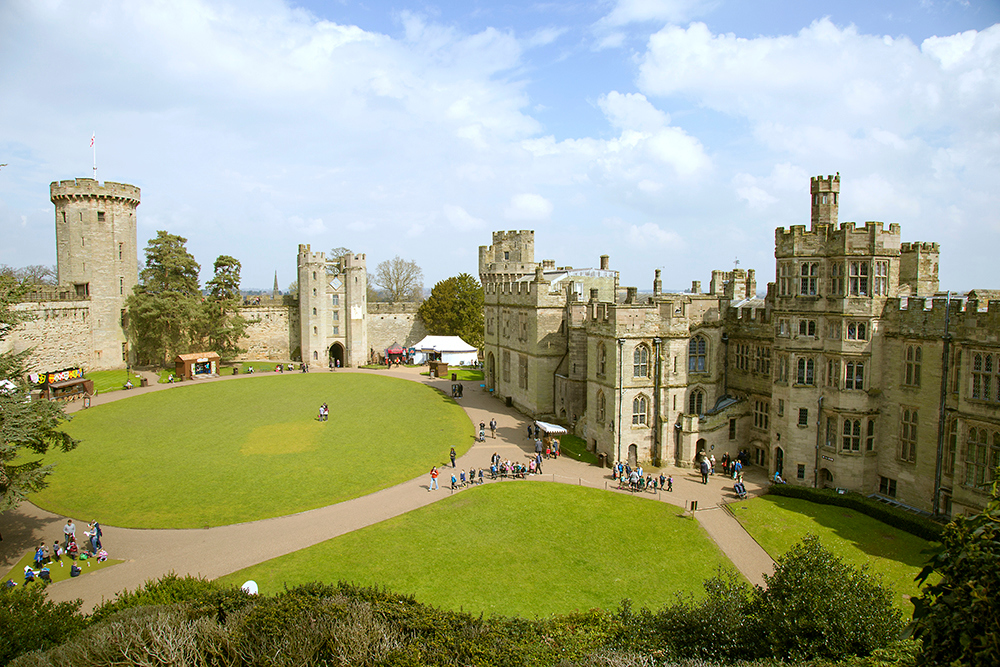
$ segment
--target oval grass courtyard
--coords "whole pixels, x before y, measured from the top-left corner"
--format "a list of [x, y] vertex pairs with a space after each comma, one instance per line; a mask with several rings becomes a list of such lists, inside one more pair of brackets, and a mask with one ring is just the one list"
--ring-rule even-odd
[[[291, 514], [347, 500], [415, 478], [447, 460], [450, 446], [463, 453], [473, 445], [473, 428], [462, 408], [441, 392], [416, 382], [362, 373], [297, 373], [181, 386], [116, 401], [75, 413], [65, 429], [82, 443], [72, 452], [47, 455], [44, 462], [57, 464], [47, 489], [30, 497], [31, 502], [51, 512], [115, 526], [143, 528], [198, 528], [231, 524]], [[329, 422], [317, 421], [319, 405], [325, 401], [330, 407]]]
[[722, 568], [735, 569], [698, 523], [674, 505], [584, 487], [544, 482], [515, 480], [489, 483], [456, 493], [433, 504], [316, 545], [221, 577], [222, 582], [239, 586], [248, 579], [256, 580], [262, 594], [274, 594], [290, 586], [316, 581], [332, 583], [342, 580], [359, 584], [384, 586], [395, 592], [414, 595], [421, 603], [474, 613], [533, 616], [596, 608], [613, 609], [626, 597], [637, 607], [657, 608], [675, 600], [675, 593], [703, 594], [702, 582]]

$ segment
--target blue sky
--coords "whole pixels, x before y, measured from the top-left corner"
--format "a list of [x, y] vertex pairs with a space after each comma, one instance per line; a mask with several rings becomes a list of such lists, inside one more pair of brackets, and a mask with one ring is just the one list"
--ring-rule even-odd
[[207, 278], [216, 255], [229, 253], [243, 262], [244, 287], [270, 287], [276, 270], [282, 289], [294, 279], [298, 243], [325, 250], [341, 245], [366, 254], [369, 268], [397, 254], [422, 266], [427, 285], [460, 272], [477, 273], [477, 250], [495, 230], [536, 229], [536, 258], [579, 267], [596, 265], [605, 252], [626, 284], [649, 290], [657, 267], [672, 289], [708, 281], [713, 268], [756, 268], [760, 285], [774, 279], [773, 228], [808, 223], [808, 176], [842, 173], [841, 220], [899, 222], [904, 240], [941, 242], [941, 289], [999, 288], [994, 259], [1000, 231], [1000, 1], [855, 2], [643, 0], [556, 2], [285, 2], [277, 0], [66, 1], [2, 0], [0, 4], [0, 164], [0, 264], [55, 264], [53, 210], [47, 196], [50, 181], [91, 175], [90, 133], [97, 134], [99, 178], [141, 186], [140, 247], [161, 228], [186, 237]]

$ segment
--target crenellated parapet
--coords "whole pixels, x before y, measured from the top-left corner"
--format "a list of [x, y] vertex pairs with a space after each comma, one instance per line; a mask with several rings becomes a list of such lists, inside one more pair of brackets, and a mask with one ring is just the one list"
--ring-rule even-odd
[[98, 180], [87, 178], [76, 178], [78, 179], [58, 181], [50, 183], [50, 197], [52, 202], [84, 198], [115, 199], [125, 201], [136, 207], [140, 202], [140, 188], [133, 185], [106, 181], [102, 185]]
[[884, 222], [869, 221], [860, 226], [853, 222], [842, 223], [838, 226], [832, 224], [820, 223], [807, 230], [804, 225], [794, 225], [788, 228], [780, 227], [775, 230], [775, 257], [779, 259], [799, 257], [878, 256], [898, 256], [900, 251], [900, 227], [898, 223], [890, 223], [887, 230]]
[[947, 332], [954, 337], [967, 337], [978, 339], [984, 336], [995, 341], [1000, 335], [1000, 300], [991, 300], [985, 304], [976, 299], [948, 299], [944, 297], [926, 298], [918, 297], [888, 299], [882, 313], [883, 330], [888, 334], [922, 338], [940, 338]]

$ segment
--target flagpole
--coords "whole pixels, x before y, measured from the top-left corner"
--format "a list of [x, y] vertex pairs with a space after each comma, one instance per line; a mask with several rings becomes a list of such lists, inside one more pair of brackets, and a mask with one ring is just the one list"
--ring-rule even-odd
[[98, 180], [97, 166], [96, 161], [96, 132], [92, 134], [91, 146], [93, 150], [93, 169], [94, 181]]

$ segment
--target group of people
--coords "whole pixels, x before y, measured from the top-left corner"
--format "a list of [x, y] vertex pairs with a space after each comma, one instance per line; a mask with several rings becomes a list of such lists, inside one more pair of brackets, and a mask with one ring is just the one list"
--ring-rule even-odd
[[[542, 454], [537, 454], [526, 463], [502, 459], [498, 453], [494, 451], [488, 471], [483, 468], [477, 469], [471, 467], [467, 474], [464, 468], [460, 471], [453, 470], [450, 478], [452, 491], [474, 484], [482, 484], [485, 480], [487, 473], [491, 480], [512, 478], [517, 479], [523, 479], [531, 475], [542, 473]], [[433, 466], [430, 472], [430, 480], [428, 491], [439, 489], [438, 479], [440, 472], [437, 467]], [[456, 449], [451, 447], [450, 454], [452, 469], [456, 468]]]
[[666, 475], [661, 471], [658, 478], [651, 473], [644, 474], [641, 464], [633, 470], [628, 463], [616, 462], [612, 469], [619, 489], [627, 489], [634, 492], [639, 491], [648, 491], [653, 492], [665, 490], [669, 492], [673, 492], [673, 475]]
[[328, 405], [324, 402], [319, 408], [318, 420], [322, 422], [328, 421], [329, 411]]
[[[84, 533], [86, 540], [85, 548], [81, 550], [77, 542], [75, 525], [70, 518], [63, 527], [64, 541], [54, 540], [51, 550], [44, 542], [36, 548], [33, 558], [34, 567], [26, 565], [24, 571], [24, 580], [25, 584], [38, 580], [45, 582], [51, 581], [50, 565], [57, 563], [64, 568], [63, 556], [69, 558], [71, 562], [70, 577], [77, 577], [82, 571], [77, 562], [95, 558], [101, 563], [109, 557], [102, 544], [103, 530], [97, 520], [92, 521]], [[13, 581], [7, 581], [6, 586], [15, 585]]]
[[[482, 420], [479, 425], [478, 442], [485, 442], [486, 424]], [[490, 420], [489, 426], [491, 433], [492, 438], [496, 439], [497, 423], [495, 418]]]

